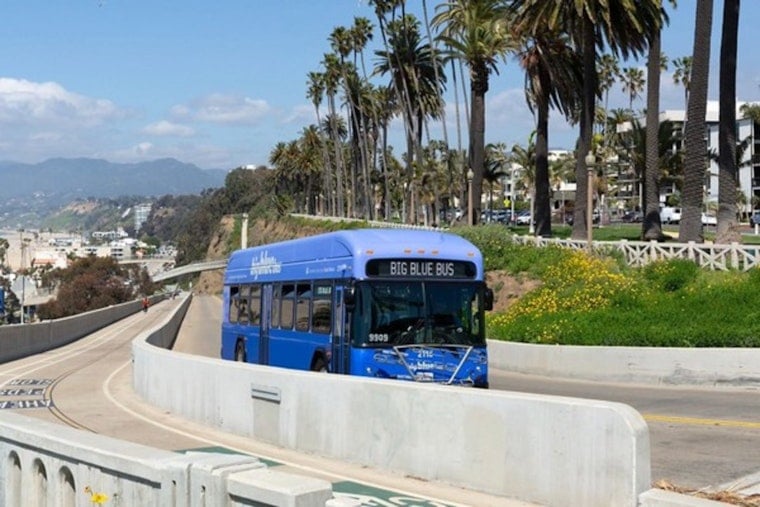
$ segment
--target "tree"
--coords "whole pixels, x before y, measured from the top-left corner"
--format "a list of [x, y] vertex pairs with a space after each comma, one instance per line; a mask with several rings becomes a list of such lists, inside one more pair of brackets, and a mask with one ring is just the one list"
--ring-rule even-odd
[[[660, 159], [661, 147], [659, 135], [660, 127], [659, 122], [660, 84], [661, 73], [667, 65], [667, 59], [661, 54], [661, 29], [651, 34], [647, 64], [647, 84], [646, 137], [643, 204], [642, 238], [646, 240], [662, 240], [663, 236], [659, 212], [659, 188], [658, 181], [660, 173]], [[667, 16], [663, 14], [663, 20], [667, 23]], [[671, 0], [671, 4], [675, 5], [675, 0]]]
[[684, 180], [682, 206], [682, 215], [679, 227], [679, 240], [683, 242], [693, 241], [702, 243], [704, 239], [701, 217], [702, 210], [704, 173], [707, 161], [707, 150], [705, 137], [706, 129], [705, 123], [709, 70], [710, 39], [711, 35], [713, 0], [697, 0], [696, 9], [692, 67], [690, 75], [690, 87], [684, 137]]
[[[645, 80], [643, 70], [637, 67], [625, 67], [620, 76], [624, 93], [628, 94], [629, 102], [629, 110], [633, 111], [633, 101], [638, 98], [645, 85]], [[659, 62], [659, 55], [658, 57], [658, 64]]]
[[[316, 72], [311, 72], [308, 74], [307, 89], [307, 97], [311, 100], [315, 110], [317, 125], [321, 125], [320, 107], [325, 90], [324, 74]], [[321, 151], [323, 167], [322, 176], [322, 189], [325, 194], [324, 198], [326, 202], [321, 202], [322, 212], [331, 215], [335, 215], [336, 211], [333, 207], [324, 204], [332, 202], [333, 188], [331, 184], [331, 178], [330, 171], [326, 170], [330, 167], [328, 147], [326, 142], [321, 142]]]
[[496, 183], [508, 174], [505, 168], [507, 158], [505, 153], [506, 147], [503, 143], [489, 143], [486, 147], [484, 177], [484, 181], [488, 182], [489, 186], [489, 210], [494, 210], [493, 199], [493, 188]]
[[41, 319], [53, 319], [77, 314], [129, 301], [141, 294], [150, 294], [155, 289], [146, 270], [135, 267], [131, 274], [120, 266], [114, 258], [90, 256], [75, 260], [68, 268], [53, 270], [43, 275], [43, 283], [49, 287], [57, 287], [58, 293], [55, 299], [38, 307], [38, 314]]
[[675, 68], [673, 76], [674, 83], [683, 85], [684, 89], [684, 103], [685, 107], [688, 107], [688, 102], [691, 80], [691, 73], [693, 57], [689, 56], [677, 58], [673, 61]]
[[501, 0], [449, 0], [436, 7], [437, 12], [431, 23], [442, 31], [440, 37], [447, 49], [448, 56], [465, 62], [469, 70], [470, 80], [471, 105], [470, 112], [468, 164], [473, 173], [471, 188], [474, 195], [472, 201], [474, 205], [472, 216], [475, 223], [479, 221], [485, 154], [485, 97], [489, 87], [489, 77], [492, 72], [498, 72], [497, 61], [516, 47], [507, 24], [507, 11]]
[[[526, 75], [526, 98], [532, 111], [537, 112], [536, 127], [535, 209], [536, 234], [545, 237], [551, 236], [551, 191], [548, 155], [548, 123], [550, 106], [554, 106], [566, 117], [570, 117], [577, 108], [579, 96], [577, 91], [581, 86], [580, 64], [576, 54], [569, 45], [569, 38], [559, 33], [544, 29], [540, 33], [524, 34], [527, 38], [523, 48], [518, 54], [518, 59]], [[515, 20], [519, 27], [519, 13]]]
[[738, 170], [736, 156], [736, 73], [738, 26], [740, 5], [739, 0], [724, 0], [720, 57], [719, 99], [720, 103], [719, 120], [719, 179], [716, 242], [723, 243], [739, 242], [742, 238], [738, 228], [736, 208], [736, 189], [738, 185]]
[[[581, 104], [579, 119], [579, 139], [576, 146], [577, 152], [576, 178], [577, 182], [576, 202], [582, 202], [591, 190], [587, 186], [585, 154], [591, 150], [596, 101], [599, 92], [596, 65], [597, 47], [607, 46], [611, 52], [624, 58], [640, 55], [647, 46], [653, 33], [660, 29], [663, 19], [661, 0], [577, 0], [570, 2], [566, 0], [513, 0], [512, 4], [524, 10], [524, 17], [531, 26], [529, 32], [534, 33], [548, 28], [568, 33], [582, 63], [583, 81]], [[586, 237], [586, 220], [584, 207], [575, 206], [572, 237], [580, 239]]]
[[[611, 89], [620, 73], [619, 64], [617, 58], [613, 55], [607, 53], [602, 55], [598, 62], [597, 72], [599, 80], [599, 92], [604, 96], [604, 118], [608, 117], [609, 105], [609, 94]], [[603, 133], [607, 138], [607, 124], [603, 123]]]
[[[406, 191], [410, 197], [414, 195], [413, 181], [415, 160], [420, 169], [424, 161], [421, 145], [424, 125], [428, 118], [438, 118], [443, 108], [442, 94], [445, 86], [445, 75], [436, 71], [441, 64], [438, 56], [421, 37], [418, 20], [413, 16], [407, 15], [385, 24], [388, 50], [376, 51], [377, 60], [374, 73], [382, 75], [390, 75], [391, 80], [390, 87], [396, 94], [404, 122], [407, 146]], [[414, 220], [414, 209], [410, 209], [409, 220]]]

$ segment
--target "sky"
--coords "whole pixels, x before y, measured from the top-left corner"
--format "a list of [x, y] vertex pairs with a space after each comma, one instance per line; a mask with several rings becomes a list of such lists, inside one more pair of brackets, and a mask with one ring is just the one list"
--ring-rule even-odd
[[[304, 127], [316, 122], [314, 107], [306, 96], [308, 72], [320, 71], [324, 54], [331, 52], [328, 37], [336, 26], [351, 26], [355, 17], [366, 17], [376, 26], [375, 14], [366, 0], [73, 0], [1, 0], [0, 11], [3, 27], [0, 37], [0, 160], [35, 163], [56, 157], [92, 157], [117, 162], [135, 162], [170, 157], [208, 169], [230, 169], [244, 165], [266, 165], [275, 143], [296, 140]], [[523, 94], [524, 77], [514, 59], [508, 59], [492, 77], [486, 101], [486, 141], [525, 145], [535, 125]], [[743, 1], [740, 22], [737, 94], [740, 101], [760, 101], [760, 54], [751, 33], [760, 17], [760, 1]], [[662, 50], [671, 59], [691, 54], [695, 0], [680, 0], [663, 34]], [[717, 100], [722, 2], [715, 2], [709, 100]], [[555, 114], [550, 123], [550, 147], [572, 148], [578, 131]], [[662, 77], [662, 109], [684, 109], [683, 89], [673, 83], [673, 66]], [[454, 145], [455, 98], [450, 86], [447, 95], [447, 122], [450, 142]], [[610, 107], [627, 107], [629, 101], [618, 87], [611, 95]], [[379, 32], [367, 50], [366, 63], [372, 66], [374, 49], [382, 49]], [[401, 124], [396, 122], [390, 139], [401, 153]], [[422, 0], [408, 0], [409, 10], [422, 17]], [[431, 17], [439, 0], [428, 0], [428, 12]], [[441, 140], [441, 126], [434, 126], [430, 134]], [[620, 65], [644, 67], [644, 62], [630, 61]], [[633, 103], [636, 110], [644, 108], [643, 97]], [[378, 77], [373, 82], [385, 84], [388, 78]]]

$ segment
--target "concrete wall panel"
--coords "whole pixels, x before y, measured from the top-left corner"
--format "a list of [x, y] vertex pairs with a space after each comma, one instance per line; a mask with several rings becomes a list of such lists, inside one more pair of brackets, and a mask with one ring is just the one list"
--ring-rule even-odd
[[649, 488], [650, 468], [648, 429], [640, 415], [628, 406], [614, 403], [321, 374], [243, 364], [170, 352], [151, 346], [138, 337], [133, 344], [136, 390], [149, 402], [184, 417], [279, 446], [456, 485], [489, 493], [547, 505], [636, 506], [638, 494]]
[[628, 347], [550, 346], [489, 340], [489, 365], [494, 368], [520, 373], [554, 377], [612, 382], [628, 382], [661, 385], [760, 386], [760, 349], [736, 348], [676, 348]]

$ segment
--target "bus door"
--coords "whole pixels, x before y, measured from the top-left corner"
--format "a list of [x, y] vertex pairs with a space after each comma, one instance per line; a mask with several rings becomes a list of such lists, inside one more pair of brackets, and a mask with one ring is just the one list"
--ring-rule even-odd
[[335, 373], [349, 373], [349, 354], [350, 338], [347, 331], [349, 328], [346, 324], [347, 317], [346, 306], [344, 302], [344, 287], [336, 284], [333, 299], [333, 329], [331, 338], [332, 346], [332, 350], [331, 371]]
[[260, 326], [258, 355], [259, 359], [258, 364], [269, 365], [269, 336], [271, 324], [273, 287], [271, 283], [262, 285], [261, 304], [261, 321]]

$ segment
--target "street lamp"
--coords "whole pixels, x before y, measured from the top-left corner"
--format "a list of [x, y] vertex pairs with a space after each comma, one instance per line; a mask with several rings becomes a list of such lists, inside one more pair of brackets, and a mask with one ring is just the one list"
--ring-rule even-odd
[[241, 249], [247, 248], [248, 238], [248, 225], [249, 217], [248, 213], [242, 213], [241, 234]]
[[515, 220], [515, 207], [514, 176], [515, 172], [521, 167], [516, 163], [512, 163], [510, 169], [510, 219], [514, 224]]
[[593, 169], [596, 159], [595, 154], [591, 151], [589, 151], [585, 158], [585, 162], [587, 167], [587, 217], [586, 215], [587, 223], [587, 247], [591, 252], [593, 237], [593, 195], [592, 191], [593, 181]]
[[474, 174], [471, 168], [469, 168], [466, 175], [468, 183], [468, 225], [474, 225], [473, 218], [473, 200], [472, 183], [474, 176]]

